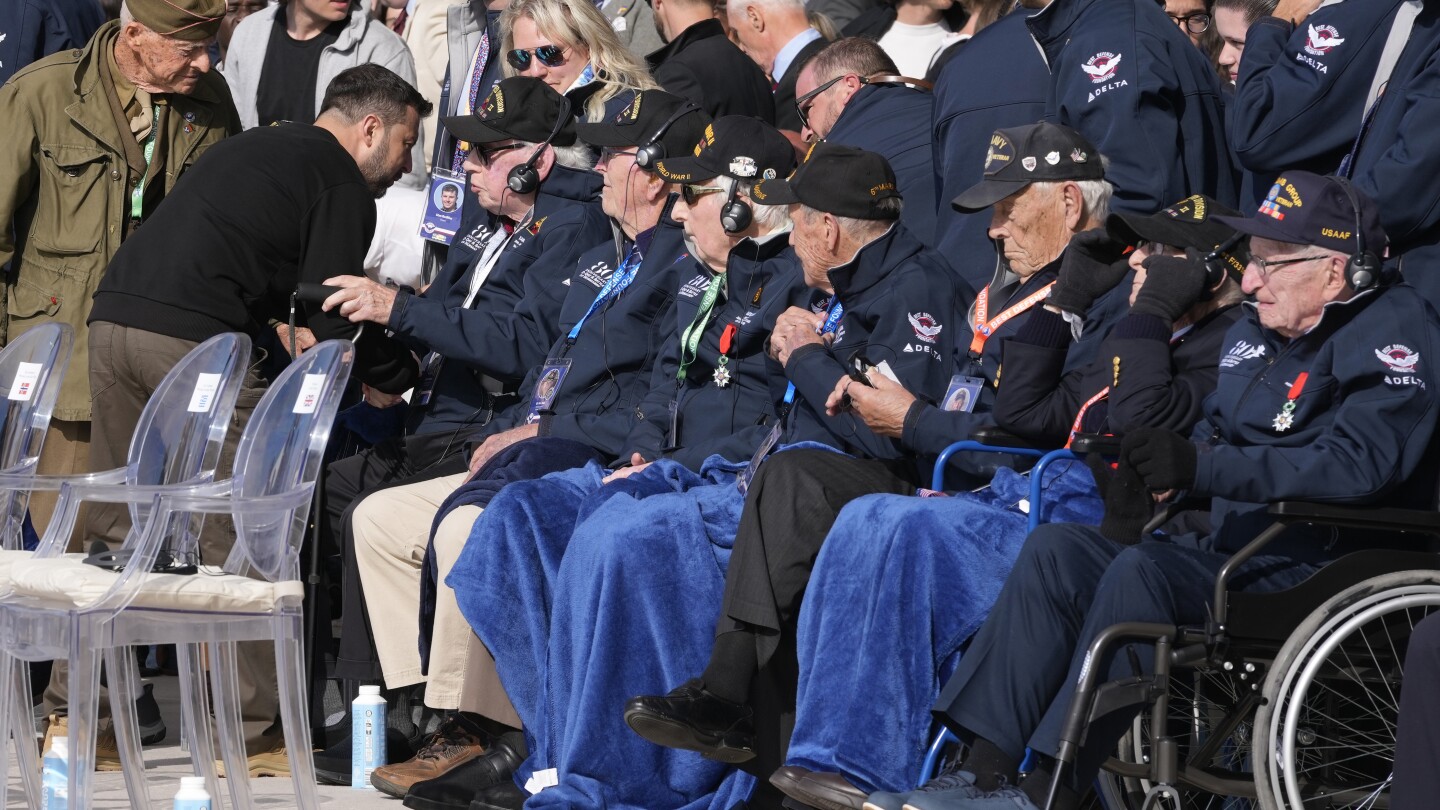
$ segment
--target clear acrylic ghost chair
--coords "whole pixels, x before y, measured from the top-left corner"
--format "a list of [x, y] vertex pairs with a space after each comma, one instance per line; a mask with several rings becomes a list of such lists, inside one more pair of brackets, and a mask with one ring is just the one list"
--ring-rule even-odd
[[[37, 566], [63, 566], [103, 571], [64, 554], [82, 501], [128, 503], [132, 519], [131, 538], [147, 527], [155, 493], [188, 490], [213, 485], [221, 448], [250, 358], [251, 342], [244, 334], [222, 334], [202, 343], [181, 359], [158, 385], [138, 420], [125, 467], [82, 475], [25, 477], [0, 473], [0, 490], [28, 485], [36, 489], [59, 489], [59, 498], [47, 530], [33, 556], [10, 564], [8, 592], [0, 601], [0, 650], [6, 659], [0, 669], [0, 687], [9, 698], [0, 701], [0, 712], [13, 716], [12, 708], [29, 703], [30, 686], [26, 661], [69, 660], [70, 807], [89, 807], [94, 759], [100, 655], [94, 628], [101, 616], [82, 610], [65, 610], [21, 593], [18, 577]], [[127, 656], [110, 658], [112, 704], [132, 702], [136, 694], [134, 664]], [[126, 782], [132, 796], [143, 790], [143, 767], [138, 755], [138, 730], [132, 727], [133, 750], [122, 750]], [[170, 523], [163, 543], [174, 548], [195, 547], [200, 522]], [[134, 569], [148, 569], [155, 557], [135, 561]], [[9, 716], [0, 727], [20, 727]], [[61, 580], [67, 592], [78, 579]], [[125, 734], [117, 716], [117, 736]], [[31, 807], [37, 807], [38, 796], [31, 796]]]
[[[0, 563], [0, 600], [9, 589], [5, 571], [9, 563], [30, 556], [22, 547], [21, 528], [27, 508], [31, 486], [13, 479], [33, 479], [48, 426], [69, 363], [74, 333], [68, 325], [47, 322], [28, 330], [9, 343], [0, 354], [0, 421], [0, 472], [13, 480], [0, 490]], [[14, 738], [26, 796], [38, 796], [38, 769], [27, 700], [23, 707], [12, 707], [13, 728], [5, 730]], [[0, 808], [6, 805], [8, 780], [0, 780]], [[0, 698], [9, 699], [10, 691], [3, 691]]]
[[[133, 670], [116, 664], [116, 652], [137, 644], [175, 643], [180, 654], [183, 716], [196, 773], [206, 778], [212, 796], [220, 796], [205, 700], [205, 678], [198, 661], [201, 644], [210, 652], [210, 688], [228, 780], [224, 783], [234, 808], [253, 808], [240, 713], [236, 642], [266, 640], [275, 644], [282, 721], [298, 807], [318, 808], [310, 746], [303, 649], [303, 592], [298, 562], [313, 492], [338, 404], [353, 362], [354, 348], [348, 341], [327, 341], [307, 351], [276, 380], [254, 411], [238, 444], [232, 479], [198, 487], [155, 488], [146, 523], [127, 537], [124, 550], [132, 553], [126, 570], [119, 574], [71, 560], [20, 562], [12, 573], [15, 596], [32, 601], [0, 613], [0, 631], [11, 629], [4, 623], [17, 616], [53, 636], [65, 633], [72, 656], [84, 648], [103, 648], [108, 670], [121, 682], [110, 699], [133, 807], [149, 806], [141, 772], [138, 728], [130, 696], [134, 696]], [[222, 569], [204, 565], [194, 574], [149, 572], [166, 539], [207, 513], [232, 516], [237, 540]], [[88, 683], [93, 683], [99, 664], [91, 657]], [[176, 550], [183, 559], [195, 550], [192, 544]]]

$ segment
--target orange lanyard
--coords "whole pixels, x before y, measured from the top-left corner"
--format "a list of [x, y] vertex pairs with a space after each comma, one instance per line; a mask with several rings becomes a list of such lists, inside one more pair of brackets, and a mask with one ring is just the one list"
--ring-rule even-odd
[[1090, 408], [1101, 400], [1106, 399], [1109, 395], [1111, 388], [1107, 386], [1093, 396], [1083, 404], [1077, 413], [1073, 422], [1067, 441], [1065, 445], [1065, 449], [1069, 449], [1074, 439], [1079, 432], [1081, 428], [1084, 417]]
[[975, 314], [976, 326], [970, 346], [970, 354], [977, 356], [982, 354], [987, 341], [1004, 323], [1018, 315], [1022, 314], [1047, 297], [1055, 283], [1053, 281], [987, 322], [989, 290], [988, 284], [977, 296], [975, 304]]

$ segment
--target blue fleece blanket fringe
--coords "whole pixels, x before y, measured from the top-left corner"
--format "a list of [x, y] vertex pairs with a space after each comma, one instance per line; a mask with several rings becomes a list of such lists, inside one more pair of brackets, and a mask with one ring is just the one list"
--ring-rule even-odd
[[[800, 611], [797, 638], [800, 673], [795, 726], [786, 762], [818, 771], [841, 773], [866, 792], [913, 788], [931, 729], [930, 708], [958, 660], [959, 648], [983, 623], [1026, 536], [1027, 518], [1016, 505], [1029, 496], [1027, 478], [1002, 467], [989, 488], [952, 497], [920, 498], [885, 495], [868, 496], [846, 505], [821, 549]], [[1102, 508], [1089, 470], [1079, 461], [1063, 462], [1048, 470], [1042, 519], [1098, 524]]]

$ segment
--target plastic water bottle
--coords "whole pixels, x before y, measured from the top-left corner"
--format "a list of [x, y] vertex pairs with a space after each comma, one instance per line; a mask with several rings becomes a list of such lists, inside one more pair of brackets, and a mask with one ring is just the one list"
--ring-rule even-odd
[[173, 810], [212, 810], [212, 799], [207, 790], [204, 777], [192, 776], [180, 778], [180, 788], [174, 799]]
[[386, 701], [380, 694], [380, 687], [376, 685], [363, 686], [359, 686], [359, 694], [352, 704], [352, 772], [351, 787], [357, 789], [374, 789], [370, 781], [371, 771], [386, 764], [385, 736], [386, 726]]
[[68, 806], [68, 738], [63, 736], [56, 736], [51, 739], [51, 748], [44, 754], [42, 770], [42, 810], [66, 810]]

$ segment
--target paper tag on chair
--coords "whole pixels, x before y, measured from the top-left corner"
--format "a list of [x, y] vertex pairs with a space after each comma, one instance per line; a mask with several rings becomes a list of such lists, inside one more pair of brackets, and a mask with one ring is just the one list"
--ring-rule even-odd
[[21, 401], [27, 401], [31, 399], [35, 385], [43, 369], [43, 364], [37, 363], [19, 363], [16, 374], [8, 395], [8, 400]]
[[534, 772], [524, 785], [524, 789], [532, 795], [536, 794], [545, 789], [558, 785], [558, 769], [551, 768]]
[[188, 408], [188, 412], [202, 413], [211, 411], [216, 394], [220, 386], [222, 375], [217, 373], [202, 373], [197, 376], [194, 390]]
[[326, 378], [326, 374], [307, 374], [304, 378], [292, 413], [301, 414], [315, 413]]

